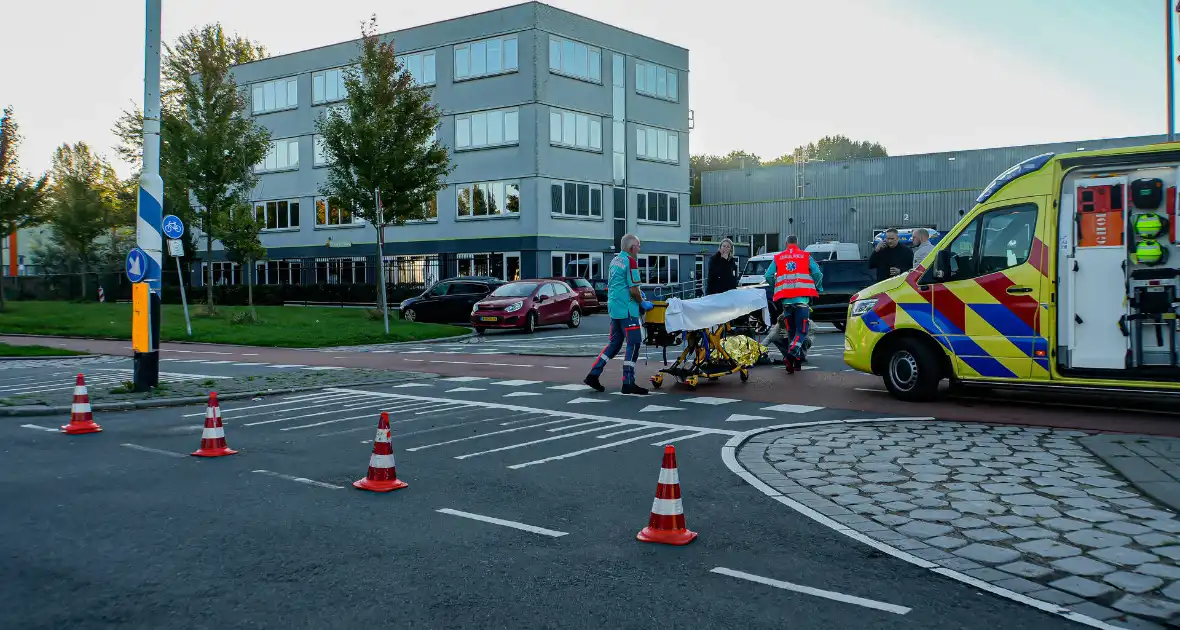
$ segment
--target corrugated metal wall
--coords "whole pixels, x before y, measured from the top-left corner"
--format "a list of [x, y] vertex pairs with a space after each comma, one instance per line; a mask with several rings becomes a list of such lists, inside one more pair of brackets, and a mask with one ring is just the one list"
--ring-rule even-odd
[[1165, 136], [1147, 136], [952, 152], [836, 162], [810, 162], [804, 167], [805, 195], [797, 195], [797, 174], [795, 165], [702, 173], [702, 204], [692, 207], [691, 221], [694, 225], [725, 226], [757, 233], [797, 234], [804, 243], [831, 239], [861, 244], [862, 255], [867, 255], [867, 245], [875, 231], [888, 227], [933, 227], [945, 233], [972, 207], [979, 192], [1003, 170], [1029, 157], [1043, 153], [1142, 145], [1166, 141]]

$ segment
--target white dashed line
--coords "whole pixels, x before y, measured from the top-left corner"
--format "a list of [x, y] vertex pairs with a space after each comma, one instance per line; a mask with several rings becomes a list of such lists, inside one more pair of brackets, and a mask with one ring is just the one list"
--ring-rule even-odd
[[911, 611], [911, 608], [858, 597], [837, 592], [824, 590], [777, 580], [721, 567], [717, 567], [711, 570], [710, 572], [805, 594], [900, 615], [904, 615]]
[[125, 443], [120, 445], [122, 446], [136, 450], [169, 456], [171, 457], [182, 458], [188, 457], [187, 455], [180, 453], [147, 447], [128, 443]]
[[329, 489], [343, 489], [343, 486], [339, 486], [325, 483], [305, 478], [292, 476], [265, 470], [255, 470], [251, 472], [267, 475], [273, 477]]
[[474, 520], [508, 527], [537, 534], [545, 535], [555, 538], [567, 535], [567, 533], [511, 521], [446, 508], [436, 510], [437, 512]]

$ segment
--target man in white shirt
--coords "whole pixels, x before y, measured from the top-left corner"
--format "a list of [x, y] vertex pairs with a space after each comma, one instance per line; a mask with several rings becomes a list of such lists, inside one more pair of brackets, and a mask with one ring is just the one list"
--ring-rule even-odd
[[915, 269], [935, 247], [930, 241], [930, 236], [928, 230], [924, 228], [918, 228], [913, 231], [912, 238], [914, 245], [914, 251], [913, 260]]

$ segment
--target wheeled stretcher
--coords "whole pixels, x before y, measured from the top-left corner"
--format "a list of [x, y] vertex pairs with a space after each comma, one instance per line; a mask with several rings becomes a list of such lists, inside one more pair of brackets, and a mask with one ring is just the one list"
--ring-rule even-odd
[[727, 292], [690, 300], [671, 299], [667, 301], [653, 302], [654, 308], [644, 314], [644, 327], [647, 334], [646, 345], [662, 347], [667, 365], [667, 346], [678, 345], [682, 334], [685, 342], [685, 348], [671, 366], [667, 366], [651, 377], [652, 384], [656, 389], [662, 386], [665, 373], [691, 389], [696, 388], [701, 378], [713, 380], [737, 372], [744, 383], [749, 377], [749, 365], [744, 365], [732, 356], [723, 345], [723, 338], [733, 330], [733, 322], [759, 310], [765, 325], [770, 326], [769, 311], [763, 290], [736, 289]]

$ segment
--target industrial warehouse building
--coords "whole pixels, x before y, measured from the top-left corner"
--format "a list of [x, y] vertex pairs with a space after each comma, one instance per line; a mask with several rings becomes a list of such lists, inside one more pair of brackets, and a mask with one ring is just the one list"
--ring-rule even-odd
[[784, 236], [796, 233], [804, 244], [822, 241], [853, 242], [860, 246], [862, 257], [867, 257], [874, 234], [887, 228], [934, 228], [945, 234], [975, 203], [976, 196], [1000, 173], [1024, 159], [1047, 152], [1060, 153], [1166, 142], [1166, 136], [1131, 137], [830, 162], [814, 161], [799, 165], [775, 166], [701, 173], [702, 204], [692, 207], [693, 236], [696, 241], [711, 241], [728, 234], [751, 244], [751, 253], [781, 250]]
[[[429, 86], [443, 116], [435, 138], [450, 151], [455, 170], [428, 209], [428, 220], [386, 229], [384, 259], [392, 284], [422, 284], [457, 275], [488, 275], [505, 279], [541, 277], [572, 272], [601, 277], [623, 234], [634, 231], [645, 243], [639, 265], [646, 282], [669, 284], [689, 279], [697, 258], [689, 240], [688, 50], [533, 1], [523, 4], [390, 33], [407, 69], [420, 84]], [[232, 74], [249, 95], [249, 115], [273, 134], [274, 146], [257, 169], [262, 177], [251, 198], [265, 228], [260, 237], [270, 256], [256, 267], [258, 284], [321, 284], [370, 283], [376, 280], [376, 230], [320, 194], [328, 160], [315, 138], [315, 119], [345, 98], [341, 71], [359, 55], [357, 40], [237, 65]], [[241, 270], [217, 251], [212, 262], [215, 284], [241, 284]]]

